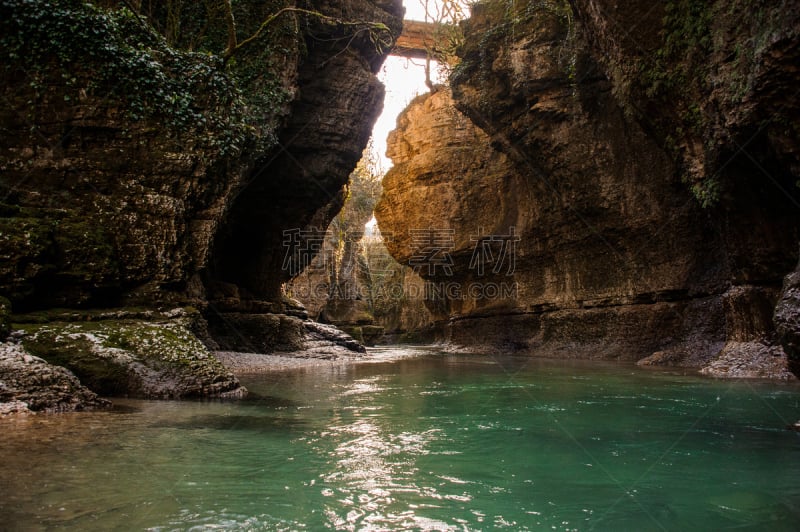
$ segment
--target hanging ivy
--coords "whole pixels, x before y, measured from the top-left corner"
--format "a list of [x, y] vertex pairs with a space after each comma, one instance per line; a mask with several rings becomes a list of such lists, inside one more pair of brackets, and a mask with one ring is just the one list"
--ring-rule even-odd
[[0, 61], [5, 79], [23, 80], [29, 86], [28, 113], [35, 114], [53, 87], [63, 87], [57, 92], [65, 101], [73, 103], [85, 97], [113, 102], [121, 107], [129, 121], [153, 120], [176, 135], [190, 135], [222, 155], [237, 155], [249, 142], [256, 142], [263, 151], [275, 142], [273, 125], [263, 117], [287, 99], [274, 80], [260, 76], [266, 91], [259, 90], [256, 98], [257, 110], [248, 99], [241, 86], [252, 86], [252, 78], [237, 79], [236, 71], [226, 67], [221, 56], [207, 51], [189, 51], [176, 49], [137, 14], [125, 7], [104, 9], [87, 2], [72, 0], [3, 0], [0, 4]]

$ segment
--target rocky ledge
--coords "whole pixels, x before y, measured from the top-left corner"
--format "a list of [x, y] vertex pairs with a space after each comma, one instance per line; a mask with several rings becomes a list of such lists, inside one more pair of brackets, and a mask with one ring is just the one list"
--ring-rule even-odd
[[796, 380], [795, 376], [787, 367], [786, 355], [780, 346], [754, 342], [728, 342], [723, 349], [712, 362], [700, 370], [701, 374], [719, 378], [743, 378], [789, 380]]
[[209, 323], [209, 331], [213, 340], [208, 340], [210, 347], [222, 351], [244, 353], [282, 354], [300, 358], [333, 358], [360, 355], [366, 352], [365, 348], [351, 336], [333, 326], [321, 324], [290, 315], [271, 313], [254, 314], [244, 313], [225, 313], [216, 315]]
[[785, 277], [782, 291], [774, 313], [774, 320], [779, 340], [788, 358], [790, 368], [795, 375], [800, 375], [800, 263], [797, 268]]
[[[58, 411], [75, 410], [109, 404], [95, 395], [172, 399], [197, 397], [242, 398], [248, 393], [233, 374], [199, 341], [194, 332], [202, 322], [197, 311], [190, 309], [176, 309], [168, 312], [123, 310], [87, 312], [71, 311], [27, 314], [13, 317], [12, 343], [4, 344], [4, 361], [0, 369], [0, 390], [7, 392], [0, 396], [4, 402], [17, 401], [27, 402], [30, 410]], [[5, 405], [6, 410], [18, 410], [14, 406]]]
[[266, 366], [264, 361], [276, 356], [288, 360], [327, 361], [360, 359], [367, 350], [351, 336], [332, 326], [281, 313], [224, 313], [208, 322], [193, 308], [178, 308], [167, 312], [143, 309], [121, 309], [86, 311], [68, 309], [9, 316], [12, 322], [5, 325], [12, 331], [7, 342], [0, 345], [0, 415], [35, 412], [61, 412], [107, 407], [112, 403], [97, 396], [160, 399], [209, 398], [243, 398], [248, 393], [230, 370], [247, 372], [249, 368]]
[[40, 358], [31, 355], [19, 344], [8, 342], [0, 345], [0, 416], [34, 412], [63, 412], [108, 407], [110, 403], [82, 385], [75, 375], [65, 368], [52, 365]]

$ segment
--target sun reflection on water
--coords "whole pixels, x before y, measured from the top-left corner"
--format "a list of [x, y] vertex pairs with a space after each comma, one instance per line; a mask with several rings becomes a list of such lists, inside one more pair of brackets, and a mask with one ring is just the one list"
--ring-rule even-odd
[[[324, 508], [331, 527], [340, 530], [385, 530], [389, 527], [431, 530], [455, 530], [451, 524], [417, 514], [420, 509], [438, 507], [437, 501], [448, 499], [469, 502], [469, 495], [441, 494], [435, 486], [423, 485], [417, 482], [419, 470], [416, 464], [418, 458], [430, 454], [429, 445], [440, 437], [441, 429], [431, 429], [420, 432], [395, 432], [383, 428], [374, 415], [375, 410], [380, 408], [373, 405], [369, 395], [387, 391], [374, 378], [352, 382], [339, 396], [366, 396], [356, 404], [344, 407], [352, 421], [333, 426], [321, 435], [323, 440], [333, 440], [337, 443], [329, 463], [330, 471], [320, 475], [322, 484], [336, 488], [323, 487], [320, 493], [333, 501]], [[466, 482], [455, 478], [443, 479], [454, 484]], [[321, 444], [320, 450], [329, 447]], [[399, 502], [398, 495], [406, 502]]]

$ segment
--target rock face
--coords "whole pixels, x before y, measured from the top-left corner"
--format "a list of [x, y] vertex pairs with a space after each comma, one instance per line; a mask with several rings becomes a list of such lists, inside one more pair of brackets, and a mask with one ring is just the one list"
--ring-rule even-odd
[[52, 412], [60, 412], [109, 407], [111, 403], [102, 399], [80, 383], [74, 375], [64, 368], [51, 365], [40, 358], [30, 355], [18, 344], [7, 342], [0, 344], [0, 415], [14, 413], [24, 413], [33, 411]]
[[[399, 0], [334, 0], [286, 5], [246, 0], [233, 5], [240, 49], [227, 56], [225, 20], [205, 3], [160, 4], [89, 2], [5, 2], [0, 9], [0, 92], [7, 103], [0, 111], [0, 294], [22, 313], [52, 309], [144, 308], [151, 309], [193, 306], [213, 317], [225, 313], [285, 313], [303, 317], [303, 311], [281, 296], [280, 285], [300, 270], [286, 268], [285, 257], [314, 252], [303, 248], [303, 232], [311, 226], [326, 226], [342, 205], [346, 180], [360, 157], [381, 104], [384, 89], [374, 76], [401, 29], [402, 6]], [[168, 367], [162, 378], [139, 366], [142, 346], [131, 345], [119, 354], [145, 373], [130, 373], [130, 390], [115, 381], [96, 383], [96, 392], [108, 385], [119, 393], [152, 396], [227, 393], [236, 389], [232, 380], [204, 374], [193, 384], [189, 373], [172, 374]], [[55, 339], [60, 325], [91, 344], [88, 332], [52, 321], [49, 326]], [[149, 337], [180, 331], [151, 331], [150, 325], [122, 323]], [[202, 358], [200, 346], [183, 344], [188, 359]], [[285, 6], [299, 10], [288, 10], [262, 29], [260, 23]], [[212, 347], [216, 342], [200, 327], [197, 332]], [[245, 47], [247, 36], [259, 36]], [[43, 338], [41, 330], [27, 339]]]
[[[491, 235], [505, 235], [524, 222], [527, 215], [520, 208], [519, 198], [526, 188], [521, 176], [515, 172], [506, 155], [492, 148], [488, 136], [472, 124], [470, 120], [455, 108], [448, 90], [442, 89], [432, 95], [423, 95], [414, 100], [398, 119], [398, 129], [390, 134], [387, 151], [394, 164], [383, 181], [384, 193], [376, 209], [376, 215], [383, 234], [388, 236], [386, 246], [399, 263], [410, 267], [434, 285], [427, 285], [428, 306], [435, 318], [441, 320], [456, 315], [464, 315], [497, 305], [516, 308], [515, 299], [471, 297], [469, 288], [483, 280], [513, 283], [514, 277], [506, 275], [510, 261], [497, 276], [493, 271], [496, 265], [492, 264], [479, 275], [477, 267], [469, 268], [478, 238]], [[458, 297], [448, 297], [446, 290], [448, 282], [459, 291]], [[437, 297], [437, 285], [444, 285], [444, 297]]]
[[[359, 34], [356, 39], [346, 39], [340, 30], [332, 32], [326, 23], [311, 26], [305, 44], [308, 54], [298, 68], [298, 97], [293, 103], [290, 117], [280, 136], [279, 150], [262, 161], [233, 206], [217, 238], [210, 273], [212, 279], [236, 284], [245, 293], [257, 299], [274, 300], [279, 298], [281, 285], [300, 272], [313, 256], [306, 245], [306, 232], [326, 228], [343, 205], [348, 177], [361, 157], [382, 106], [384, 90], [375, 75], [388, 51], [370, 42], [368, 33]], [[342, 1], [354, 19], [381, 22], [399, 31], [400, 2], [371, 2], [367, 0]], [[333, 1], [314, 8], [338, 17], [344, 6]], [[306, 264], [287, 263], [287, 257], [298, 259]]]
[[425, 285], [423, 280], [408, 267], [397, 263], [388, 252], [380, 235], [371, 235], [362, 240], [363, 230], [357, 231], [355, 237], [348, 232], [342, 242], [338, 216], [327, 232], [320, 254], [306, 271], [287, 285], [288, 294], [301, 302], [318, 321], [335, 325], [348, 333], [361, 343], [370, 346], [383, 343], [419, 343], [433, 340], [433, 317], [424, 303]]
[[[741, 42], [734, 29], [745, 23], [745, 12], [708, 30], [721, 42], [713, 60], [721, 60], [725, 48], [756, 46], [747, 67], [755, 74], [746, 87], [747, 113], [735, 106], [703, 105], [703, 125], [716, 133], [695, 132], [718, 157], [698, 155], [705, 165], [701, 169], [687, 157], [690, 135], [668, 139], [667, 130], [683, 131], [682, 106], [705, 102], [699, 88], [675, 102], [647, 100], [648, 91], [629, 87], [618, 70], [638, 65], [637, 60], [665, 46], [664, 13], [646, 2], [574, 2], [481, 3], [466, 26], [462, 60], [452, 77], [453, 100], [445, 89], [413, 102], [391, 136], [389, 154], [395, 163], [376, 213], [382, 230], [396, 233], [388, 248], [399, 261], [413, 264], [435, 290], [426, 305], [445, 323], [446, 336], [454, 348], [524, 352], [542, 356], [641, 359], [649, 363], [705, 366], [718, 356], [749, 359], [754, 353], [775, 352], [772, 315], [782, 279], [795, 262], [800, 213], [793, 158], [798, 142], [791, 128], [777, 136], [777, 123], [758, 131], [759, 117], [780, 103], [774, 90], [798, 74], [780, 53], [796, 49], [798, 28], [791, 17], [780, 21], [768, 43]], [[659, 66], [664, 76], [692, 70], [700, 58], [677, 55]], [[729, 65], [717, 64], [713, 85], [727, 90], [734, 80], [724, 76]], [[616, 23], [622, 16], [637, 19], [636, 36], [628, 36]], [[670, 16], [691, 23], [696, 14], [681, 3]], [[725, 137], [719, 124], [734, 120], [736, 135]], [[785, 102], [784, 111], [795, 117], [795, 100]], [[649, 105], [660, 110], [659, 114], [637, 113]], [[773, 182], [758, 169], [772, 169]], [[778, 351], [779, 367], [786, 357]]]
[[[360, 156], [380, 106], [384, 90], [374, 76], [400, 27], [401, 3], [342, 0], [313, 6], [324, 17], [287, 15], [228, 71], [217, 55], [184, 53], [155, 38], [137, 20], [118, 11], [104, 12], [83, 3], [57, 2], [57, 10], [44, 3], [12, 3], [3, 7], [4, 81], [0, 90], [11, 105], [0, 110], [0, 159], [2, 195], [0, 289], [20, 311], [52, 307], [181, 304], [205, 305], [207, 284], [214, 300], [217, 281], [234, 285], [244, 298], [280, 302], [280, 285], [291, 276], [284, 266], [284, 230], [302, 230], [313, 223], [326, 226], [341, 205], [343, 187]], [[269, 4], [247, 1], [240, 6], [243, 33], [272, 12]], [[334, 19], [379, 23], [389, 30], [351, 32], [353, 27], [334, 23]], [[97, 43], [91, 31], [62, 34], [64, 27], [97, 27]], [[297, 28], [288, 34], [279, 24]]]
[[426, 286], [425, 281], [408, 266], [396, 263], [391, 257], [382, 240], [368, 244], [377, 248], [370, 252], [370, 266], [373, 272], [373, 286], [375, 295], [373, 298], [376, 320], [383, 329], [380, 343], [389, 344], [422, 344], [437, 341], [437, 327], [433, 316], [425, 304]]
[[339, 327], [367, 346], [383, 342], [386, 332], [390, 341], [399, 341], [408, 330], [421, 329], [430, 324], [430, 314], [416, 295], [414, 280], [422, 281], [417, 276], [394, 260], [384, 246], [382, 237], [373, 226], [368, 231], [366, 225], [372, 217], [376, 202], [381, 192], [381, 175], [372, 160], [372, 154], [365, 150], [365, 155], [352, 175], [348, 187], [348, 198], [342, 210], [324, 232], [319, 231], [316, 244], [321, 250], [304, 272], [286, 285], [287, 295], [300, 301], [316, 320]]
[[[738, 195], [737, 208], [747, 207], [748, 193], [765, 200], [778, 187], [793, 195], [792, 186], [800, 170], [797, 128], [793, 126], [800, 111], [800, 103], [789, 95], [797, 82], [799, 53], [797, 42], [800, 31], [800, 14], [795, 3], [750, 3], [743, 0], [703, 2], [681, 1], [655, 5], [643, 1], [571, 0], [569, 4], [585, 30], [584, 35], [595, 58], [610, 81], [617, 100], [628, 113], [651, 128], [654, 135], [670, 149], [685, 179], [703, 200], [715, 195]], [[743, 262], [754, 262], [751, 254], [746, 252]], [[623, 35], [616, 27], [628, 28]]]
[[786, 276], [781, 295], [775, 310], [774, 318], [780, 342], [789, 359], [789, 366], [795, 374], [800, 374], [800, 264], [798, 268]]
[[362, 241], [365, 231], [365, 224], [371, 219], [374, 205], [380, 192], [380, 177], [369, 161], [372, 155], [365, 150], [364, 157], [352, 174], [348, 185], [347, 198], [342, 209], [327, 228], [317, 228], [316, 245], [320, 251], [303, 273], [285, 286], [287, 294], [301, 302], [313, 318], [321, 322], [341, 327], [360, 341], [364, 341], [363, 326], [373, 326], [375, 321], [370, 294], [371, 274]]

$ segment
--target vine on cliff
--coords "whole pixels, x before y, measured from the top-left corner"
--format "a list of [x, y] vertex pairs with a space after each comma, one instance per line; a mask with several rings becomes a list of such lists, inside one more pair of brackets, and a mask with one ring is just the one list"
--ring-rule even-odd
[[121, 105], [129, 120], [157, 119], [177, 136], [188, 132], [217, 148], [222, 155], [238, 153], [256, 127], [249, 119], [244, 99], [234, 80], [221, 66], [219, 58], [209, 54], [174, 50], [162, 36], [142, 25], [140, 19], [127, 8], [105, 10], [90, 3], [66, 0], [32, 0], [24, 2], [2, 1], [0, 29], [4, 74], [12, 79], [25, 78], [31, 90], [31, 97], [25, 103], [33, 116], [44, 102], [62, 93], [67, 106], [78, 105], [89, 97]]
[[[542, 27], [542, 21], [552, 21], [551, 27], [557, 28], [553, 37], [559, 41], [557, 61], [570, 81], [574, 83], [577, 57], [576, 35], [572, 9], [566, 0], [545, 0], [525, 2], [507, 2], [500, 0], [484, 0], [472, 5], [472, 18], [466, 22], [468, 28], [481, 27], [481, 39], [467, 39], [456, 52], [461, 60], [451, 72], [450, 83], [454, 88], [468, 80], [477, 79], [479, 85], [490, 85], [491, 78], [497, 76], [493, 71], [492, 50], [510, 50], [518, 40], [519, 35], [527, 33], [531, 27]], [[488, 110], [492, 102], [483, 100], [480, 105]]]
[[298, 55], [303, 39], [296, 16], [312, 17], [329, 25], [345, 28], [346, 39], [365, 33], [377, 48], [385, 49], [391, 45], [392, 36], [385, 24], [342, 20], [316, 11], [287, 6], [281, 2], [237, 2], [235, 8], [245, 10], [235, 17], [233, 4], [229, 1], [147, 3], [143, 8], [142, 3], [68, 0], [3, 0], [0, 4], [0, 43], [4, 77], [27, 80], [32, 96], [23, 102], [31, 119], [56, 92], [68, 108], [90, 97], [121, 105], [129, 121], [152, 120], [168, 128], [175, 137], [198, 139], [221, 156], [239, 155], [246, 146], [263, 153], [276, 143], [275, 131], [291, 95], [282, 76], [287, 58]]
[[[683, 179], [703, 208], [718, 204], [726, 182], [722, 175], [726, 165], [720, 159], [729, 160], [730, 156], [723, 156], [720, 147], [740, 133], [719, 122], [719, 107], [739, 108], [746, 114], [752, 107], [752, 91], [757, 90], [755, 80], [760, 74], [763, 56], [781, 25], [780, 7], [756, 0], [737, 0], [726, 4], [693, 0], [671, 0], [665, 3], [660, 45], [651, 56], [643, 57], [639, 63], [638, 90], [650, 104], [641, 117], [654, 124], [664, 140], [665, 146], [683, 168]], [[760, 125], [762, 131], [773, 123], [778, 125], [783, 116], [778, 113]], [[752, 137], [752, 132], [745, 132], [746, 139], [734, 141], [741, 144]]]

